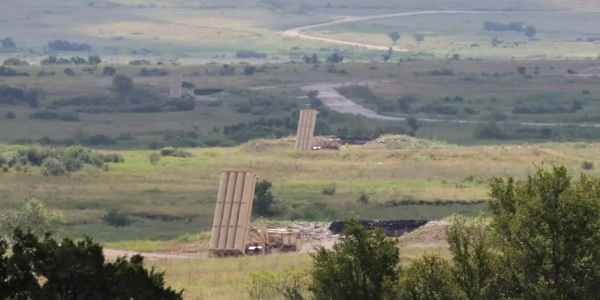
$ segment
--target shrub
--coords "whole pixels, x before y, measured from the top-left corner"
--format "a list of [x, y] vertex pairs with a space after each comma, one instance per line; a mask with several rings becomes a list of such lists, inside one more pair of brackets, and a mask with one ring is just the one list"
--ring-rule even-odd
[[322, 189], [322, 194], [327, 195], [334, 195], [336, 192], [336, 186], [334, 184], [330, 184]]
[[89, 51], [92, 49], [91, 45], [87, 44], [83, 44], [75, 43], [63, 40], [56, 40], [52, 41], [49, 41], [47, 45], [49, 49], [59, 51]]
[[70, 122], [75, 121], [79, 121], [79, 116], [73, 113], [68, 113], [49, 111], [40, 111], [30, 114], [29, 117], [31, 119], [54, 120], [68, 121]]
[[16, 116], [14, 112], [10, 111], [9, 111], [3, 116], [7, 119], [16, 119]]
[[475, 128], [473, 136], [477, 139], [493, 139], [502, 140], [507, 138], [507, 137], [506, 133], [501, 130], [497, 124], [492, 122], [492, 123], [483, 124], [479, 125]]
[[67, 76], [76, 76], [75, 72], [71, 69], [70, 68], [66, 68], [65, 70], [64, 68], [64, 74]]
[[165, 147], [160, 150], [160, 155], [162, 156], [181, 157], [183, 158], [190, 157], [193, 155], [191, 153], [184, 150], [172, 147]]
[[42, 167], [43, 174], [46, 176], [59, 176], [63, 175], [67, 173], [67, 170], [65, 166], [61, 161], [56, 158], [52, 157], [48, 157], [43, 160]]
[[236, 58], [255, 58], [259, 59], [266, 58], [267, 56], [267, 54], [254, 51], [250, 50], [240, 50], [242, 51], [237, 51], [235, 55]]
[[3, 65], [6, 66], [25, 66], [30, 64], [25, 60], [22, 60], [18, 58], [14, 57], [13, 58], [9, 58], [3, 61]]
[[159, 161], [161, 156], [157, 153], [153, 153], [149, 156], [149, 160], [152, 165], [156, 165]]
[[357, 199], [357, 202], [364, 204], [368, 204], [370, 200], [370, 196], [363, 192], [361, 192]]
[[582, 169], [585, 170], [592, 170], [594, 169], [594, 165], [593, 162], [588, 161], [584, 161], [582, 164]]
[[107, 224], [114, 227], [122, 227], [129, 226], [132, 222], [128, 215], [119, 211], [115, 209], [112, 209], [107, 212], [107, 214], [103, 216], [102, 220]]
[[245, 75], [249, 76], [254, 74], [256, 70], [256, 67], [254, 66], [245, 66], [243, 71], [244, 75]]

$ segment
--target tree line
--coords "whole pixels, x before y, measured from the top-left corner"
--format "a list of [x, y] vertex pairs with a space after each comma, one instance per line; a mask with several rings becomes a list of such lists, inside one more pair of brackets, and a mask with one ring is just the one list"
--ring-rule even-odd
[[272, 277], [265, 276], [264, 272], [249, 274], [248, 294], [256, 300], [282, 296], [286, 299], [403, 299], [430, 299], [597, 299], [600, 291], [600, 178], [584, 175], [575, 181], [563, 166], [555, 166], [550, 169], [537, 168], [534, 174], [522, 180], [511, 178], [494, 178], [489, 186], [491, 217], [468, 220], [456, 216], [446, 230], [450, 253], [449, 259], [431, 251], [402, 264], [396, 243], [380, 230], [367, 230], [355, 221], [346, 227], [344, 235], [331, 250], [321, 247], [312, 255], [312, 263], [309, 268]]

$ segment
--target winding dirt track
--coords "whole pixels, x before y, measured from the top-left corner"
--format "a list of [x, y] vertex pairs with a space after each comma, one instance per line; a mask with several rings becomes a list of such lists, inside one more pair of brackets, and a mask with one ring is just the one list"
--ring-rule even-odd
[[[439, 14], [488, 14], [505, 13], [507, 12], [485, 11], [446, 11], [438, 10], [436, 11], [420, 11], [406, 12], [387, 14], [364, 16], [347, 16], [339, 20], [293, 28], [280, 32], [283, 36], [300, 38], [305, 39], [352, 46], [372, 50], [388, 50], [390, 46], [385, 46], [361, 43], [342, 40], [322, 37], [313, 36], [303, 33], [303, 31], [345, 23], [356, 22], [379, 19], [398, 17]], [[405, 52], [409, 50], [391, 46], [394, 51]]]
[[[389, 46], [374, 45], [308, 35], [303, 33], [305, 31], [338, 24], [388, 18], [424, 15], [445, 14], [505, 14], [511, 12], [497, 11], [483, 11], [434, 10], [430, 11], [418, 11], [376, 15], [364, 16], [348, 16], [338, 20], [316, 24], [293, 28], [280, 32], [283, 36], [294, 37], [331, 43], [347, 45], [374, 50], [388, 50]], [[317, 83], [301, 87], [304, 92], [315, 90], [319, 92], [319, 97], [324, 104], [331, 109], [338, 112], [343, 113], [359, 115], [369, 118], [388, 121], [406, 121], [405, 117], [394, 117], [381, 115], [370, 109], [366, 108], [339, 94], [336, 89], [342, 86], [355, 84], [357, 83]], [[516, 123], [522, 126], [549, 127], [562, 127], [566, 126], [589, 127], [600, 128], [600, 124], [539, 123], [529, 122]], [[435, 119], [431, 118], [417, 118], [417, 120], [424, 122], [443, 122], [463, 124], [476, 124], [485, 123], [484, 121]], [[396, 51], [408, 51], [405, 49], [392, 48]]]
[[[315, 90], [319, 92], [319, 98], [325, 106], [337, 112], [349, 114], [360, 115], [368, 118], [389, 121], [406, 121], [405, 117], [396, 117], [381, 115], [372, 110], [362, 106], [340, 94], [336, 89], [345, 85], [366, 84], [368, 83], [359, 83], [354, 82], [350, 83], [319, 83], [303, 86], [301, 89], [306, 92]], [[523, 126], [548, 127], [563, 127], [567, 126], [600, 128], [600, 124], [554, 123], [545, 123], [521, 122], [516, 124]], [[461, 124], [478, 124], [487, 123], [487, 121], [464, 120], [454, 119], [415, 118], [419, 121], [426, 122], [443, 122]]]

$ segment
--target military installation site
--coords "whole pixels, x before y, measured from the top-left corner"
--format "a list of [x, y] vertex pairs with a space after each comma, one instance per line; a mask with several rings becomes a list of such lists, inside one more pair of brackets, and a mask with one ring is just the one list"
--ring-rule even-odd
[[21, 0], [0, 4], [0, 299], [358, 299], [598, 299], [600, 275], [600, 160], [600, 5], [597, 1], [537, 0], [378, 0], [211, 0], [195, 1], [173, 0]]

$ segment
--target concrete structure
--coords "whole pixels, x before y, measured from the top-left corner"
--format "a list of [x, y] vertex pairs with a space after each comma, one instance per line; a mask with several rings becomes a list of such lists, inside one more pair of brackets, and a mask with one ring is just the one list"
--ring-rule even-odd
[[247, 239], [257, 176], [255, 172], [250, 170], [227, 170], [222, 172], [213, 222], [212, 234], [210, 244], [210, 254], [217, 256], [236, 256], [245, 254], [246, 243]]
[[312, 148], [312, 144], [315, 128], [316, 123], [316, 119], [318, 111], [310, 109], [300, 110], [298, 126], [297, 130], [296, 147], [297, 150], [309, 150]]
[[181, 87], [183, 79], [183, 73], [178, 72], [176, 73], [172, 73], [171, 76], [170, 93], [169, 97], [172, 98], [180, 98], [182, 95], [182, 87]]

